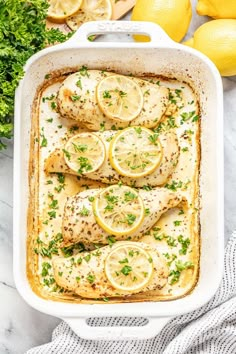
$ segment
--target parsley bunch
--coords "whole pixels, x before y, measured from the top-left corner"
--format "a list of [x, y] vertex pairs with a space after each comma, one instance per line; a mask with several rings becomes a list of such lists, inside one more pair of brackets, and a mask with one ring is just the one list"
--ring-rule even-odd
[[23, 67], [28, 58], [38, 51], [50, 44], [57, 42], [63, 42], [68, 37], [58, 30], [54, 29], [46, 30], [46, 23], [47, 9], [49, 5], [47, 0], [0, 0], [0, 150], [7, 147], [2, 140], [12, 138], [14, 103], [14, 94], [17, 86], [24, 73]]

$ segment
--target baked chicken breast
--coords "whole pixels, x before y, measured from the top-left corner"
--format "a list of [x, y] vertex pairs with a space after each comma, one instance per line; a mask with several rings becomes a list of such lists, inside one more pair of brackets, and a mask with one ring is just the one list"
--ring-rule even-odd
[[[129, 186], [142, 187], [148, 185], [153, 187], [160, 186], [166, 183], [167, 180], [173, 172], [178, 161], [179, 151], [178, 139], [175, 133], [171, 131], [159, 134], [159, 140], [161, 144], [163, 153], [160, 165], [152, 173], [137, 179], [120, 175], [111, 165], [109, 158], [109, 149], [112, 139], [117, 132], [111, 131], [105, 131], [103, 132], [99, 132], [93, 133], [101, 138], [104, 144], [106, 151], [104, 163], [97, 170], [92, 173], [86, 173], [84, 177], [101, 182], [109, 184], [114, 184], [120, 181], [124, 184]], [[69, 168], [64, 159], [63, 147], [54, 150], [45, 161], [45, 171], [48, 173], [65, 173], [78, 175], [80, 174]]]
[[[53, 260], [53, 268], [55, 281], [60, 286], [75, 293], [84, 298], [99, 298], [120, 296], [131, 295], [136, 293], [145, 292], [152, 290], [161, 289], [167, 283], [168, 275], [168, 268], [165, 261], [154, 247], [144, 243], [128, 242], [117, 242], [112, 246], [106, 246], [91, 252], [80, 253], [72, 257], [66, 258], [58, 257]], [[123, 244], [127, 244], [131, 253], [132, 251], [132, 244], [135, 250], [137, 245], [149, 254], [153, 267], [153, 271], [147, 283], [142, 288], [126, 290], [115, 288], [112, 282], [110, 282], [105, 270], [106, 259], [116, 246], [117, 247]], [[127, 269], [131, 270], [129, 275], [132, 275], [132, 267], [126, 268], [126, 265], [120, 261], [120, 269]], [[128, 272], [124, 272], [122, 273], [128, 276]], [[143, 269], [141, 263], [139, 268]], [[135, 285], [135, 277], [133, 277], [134, 283]], [[128, 261], [127, 257], [124, 261]], [[132, 265], [131, 261], [130, 263], [126, 263]]]
[[166, 110], [169, 102], [169, 92], [167, 88], [158, 86], [157, 84], [151, 83], [145, 80], [129, 77], [139, 85], [143, 94], [143, 106], [139, 115], [130, 122], [111, 119], [104, 115], [99, 107], [96, 94], [96, 88], [99, 82], [106, 77], [115, 74], [110, 72], [105, 72], [97, 70], [89, 70], [84, 73], [80, 71], [70, 75], [64, 80], [59, 90], [57, 100], [59, 112], [63, 117], [73, 119], [79, 122], [84, 126], [91, 130], [98, 131], [103, 127], [107, 130], [112, 129], [124, 128], [130, 125], [135, 126], [143, 126], [148, 128], [152, 128], [156, 127]]
[[[109, 234], [100, 227], [95, 218], [92, 205], [94, 197], [102, 190], [100, 189], [90, 189], [79, 193], [75, 196], [69, 197], [65, 205], [62, 226], [63, 241], [63, 246], [68, 246], [79, 242], [108, 244], [108, 240]], [[183, 199], [181, 194], [169, 190], [165, 188], [156, 188], [149, 191], [143, 190], [139, 190], [139, 194], [142, 199], [146, 213], [146, 215], [137, 230], [128, 236], [122, 234], [114, 238], [118, 241], [125, 240], [138, 241], [145, 233], [151, 229], [154, 224], [158, 221], [162, 214], [172, 208], [176, 207]], [[84, 215], [83, 210], [86, 210], [86, 215]]]

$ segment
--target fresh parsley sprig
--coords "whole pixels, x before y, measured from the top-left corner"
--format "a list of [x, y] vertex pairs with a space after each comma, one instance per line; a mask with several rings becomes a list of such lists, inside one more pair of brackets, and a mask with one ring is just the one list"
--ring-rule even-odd
[[65, 35], [57, 29], [53, 29], [47, 30], [46, 23], [47, 10], [50, 3], [46, 0], [0, 0], [0, 150], [6, 148], [6, 139], [12, 138], [13, 124], [14, 100], [15, 90], [24, 73], [23, 67], [29, 57], [38, 51], [51, 44], [64, 41], [72, 34]]

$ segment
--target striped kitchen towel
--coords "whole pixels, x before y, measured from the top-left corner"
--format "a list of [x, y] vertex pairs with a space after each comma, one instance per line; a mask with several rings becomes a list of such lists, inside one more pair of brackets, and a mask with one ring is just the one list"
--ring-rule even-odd
[[[221, 285], [216, 294], [205, 306], [191, 313], [172, 319], [155, 338], [141, 341], [98, 341], [84, 340], [78, 337], [69, 327], [66, 323], [62, 322], [54, 331], [52, 337], [52, 342], [29, 350], [26, 354], [134, 354], [221, 354], [236, 354], [236, 231], [228, 243], [225, 253], [224, 274]], [[90, 324], [98, 326], [131, 325], [140, 325], [144, 324], [145, 319], [135, 318], [102, 318], [91, 320]]]

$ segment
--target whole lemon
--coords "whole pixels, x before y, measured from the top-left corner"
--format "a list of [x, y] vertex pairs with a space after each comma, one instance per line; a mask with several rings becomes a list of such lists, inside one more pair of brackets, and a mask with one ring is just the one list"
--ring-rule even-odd
[[[173, 40], [179, 42], [184, 37], [188, 30], [192, 15], [191, 3], [190, 0], [137, 0], [132, 12], [131, 20], [142, 21], [148, 21], [153, 22], [160, 25]], [[146, 36], [136, 35], [135, 34], [134, 39], [140, 41], [147, 41], [150, 39]]]
[[236, 18], [236, 0], [226, 0], [228, 1], [220, 0], [198, 0], [197, 6], [196, 9], [198, 14], [201, 15], [206, 15], [214, 18], [217, 19], [225, 18], [234, 19]]
[[232, 19], [218, 19], [205, 23], [196, 30], [193, 37], [187, 41], [182, 44], [184, 44], [194, 48], [205, 54], [207, 56], [212, 60], [220, 72], [222, 76], [229, 76], [236, 75], [236, 20]]

